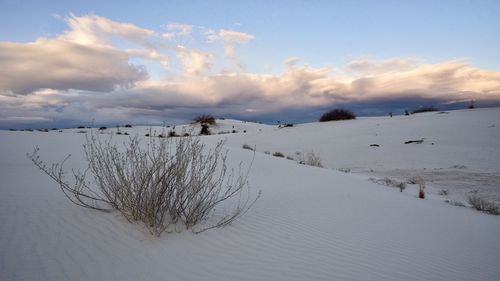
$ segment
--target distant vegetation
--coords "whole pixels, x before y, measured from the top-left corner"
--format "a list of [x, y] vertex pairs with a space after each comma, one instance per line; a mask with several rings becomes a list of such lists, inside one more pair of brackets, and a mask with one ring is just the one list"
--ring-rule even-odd
[[468, 109], [474, 109], [475, 107], [475, 101], [473, 100], [471, 100], [470, 105], [469, 103]]
[[339, 109], [334, 109], [330, 111], [325, 113], [320, 117], [319, 121], [322, 122], [332, 121], [345, 120], [355, 119], [356, 117], [354, 113], [346, 109], [341, 108]]
[[193, 119], [197, 123], [203, 124], [214, 125], [216, 124], [215, 117], [209, 114], [202, 114], [204, 115], [200, 115]]
[[211, 135], [210, 126], [210, 125], [214, 125], [216, 124], [215, 117], [209, 114], [204, 114], [196, 117], [194, 120], [195, 123], [199, 123], [201, 126], [200, 135]]
[[208, 123], [201, 123], [201, 126], [200, 135], [211, 135], [211, 131], [210, 131]]
[[413, 114], [427, 112], [431, 112], [438, 111], [438, 109], [432, 106], [423, 106], [421, 107], [420, 107], [416, 109], [414, 109], [411, 113]]

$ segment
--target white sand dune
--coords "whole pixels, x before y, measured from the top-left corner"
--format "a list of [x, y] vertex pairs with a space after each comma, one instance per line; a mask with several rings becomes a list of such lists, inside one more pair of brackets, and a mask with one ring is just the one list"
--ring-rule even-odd
[[[500, 280], [500, 217], [486, 214], [467, 208], [451, 206], [435, 198], [420, 200], [410, 191], [403, 192], [375, 184], [366, 179], [372, 168], [381, 174], [402, 170], [415, 171], [442, 168], [453, 171], [452, 165], [465, 165], [472, 172], [496, 174], [500, 169], [499, 150], [500, 108], [392, 118], [368, 118], [340, 123], [308, 124], [282, 129], [265, 125], [228, 120], [220, 121], [220, 130], [236, 127], [244, 133], [211, 136], [201, 138], [209, 144], [226, 137], [229, 150], [229, 163], [235, 167], [241, 160], [248, 164], [253, 156], [253, 152], [240, 148], [243, 143], [258, 146], [249, 179], [253, 191], [262, 190], [262, 197], [245, 216], [230, 226], [196, 235], [189, 232], [166, 234], [159, 238], [153, 238], [138, 225], [130, 224], [117, 214], [99, 212], [78, 207], [70, 203], [51, 180], [34, 167], [24, 155], [36, 145], [40, 145], [42, 158], [59, 162], [68, 152], [73, 155], [67, 166], [84, 168], [81, 145], [86, 137], [71, 130], [60, 133], [0, 132], [0, 280], [493, 280]], [[320, 152], [327, 169], [304, 166], [292, 161], [263, 154], [265, 150], [282, 152], [289, 155], [312, 149]], [[426, 137], [422, 145], [404, 145], [404, 140]], [[358, 169], [361, 173], [343, 173], [333, 170], [340, 167]], [[142, 135], [146, 128], [127, 129]], [[376, 151], [368, 145], [375, 142], [381, 145]]]

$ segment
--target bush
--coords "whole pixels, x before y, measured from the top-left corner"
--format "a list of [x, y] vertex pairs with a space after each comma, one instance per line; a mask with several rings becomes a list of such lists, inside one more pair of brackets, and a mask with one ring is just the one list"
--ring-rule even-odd
[[[102, 141], [94, 135], [89, 135], [84, 149], [88, 167], [84, 172], [73, 171], [74, 183], [66, 181], [63, 166], [68, 157], [63, 162], [48, 166], [40, 159], [38, 146], [28, 156], [35, 165], [55, 181], [69, 200], [78, 206], [107, 212], [116, 210], [130, 222], [136, 221], [142, 222], [152, 235], [159, 236], [171, 226], [176, 228], [179, 224], [197, 233], [213, 228], [225, 226], [243, 215], [259, 197], [260, 193], [255, 197], [251, 198], [245, 174], [240, 171], [236, 174], [227, 168], [226, 162], [227, 152], [223, 152], [223, 142], [218, 142], [214, 149], [207, 150], [198, 138], [163, 139], [149, 138], [146, 146], [141, 146], [137, 135], [124, 144], [124, 152], [109, 141]], [[213, 218], [211, 224], [199, 229], [193, 229], [196, 225], [214, 216], [217, 207], [229, 199], [236, 203], [227, 214], [217, 219]], [[86, 177], [88, 171], [93, 175], [93, 181], [89, 181]]]
[[314, 153], [314, 151], [312, 151], [305, 154], [305, 155], [301, 153], [299, 155], [298, 153], [299, 159], [299, 163], [301, 164], [313, 166], [323, 168], [323, 165], [321, 161], [320, 156]]
[[211, 132], [209, 128], [209, 125], [205, 123], [202, 123], [201, 126], [200, 135], [211, 135]]
[[285, 157], [283, 153], [279, 152], [274, 152], [272, 155], [276, 157], [281, 157], [281, 158]]
[[475, 101], [473, 100], [471, 100], [470, 105], [469, 103], [468, 109], [474, 109], [475, 107]]
[[497, 215], [500, 215], [500, 210], [497, 205], [493, 202], [482, 198], [476, 195], [472, 195], [467, 198], [470, 205], [477, 210], [482, 211], [486, 213]]
[[391, 178], [386, 177], [382, 179], [369, 178], [371, 179], [368, 179], [375, 183], [391, 187], [394, 187], [399, 188], [400, 192], [402, 192], [406, 187], [406, 183], [404, 182], [400, 182], [396, 180], [391, 179]]
[[439, 110], [434, 107], [430, 106], [424, 106], [413, 110], [411, 113], [412, 114], [427, 112], [432, 112], [437, 111]]
[[339, 109], [335, 109], [325, 113], [320, 117], [319, 121], [322, 122], [332, 121], [345, 120], [355, 119], [357, 117], [351, 111], [341, 108]]
[[198, 116], [193, 120], [197, 123], [204, 124], [215, 125], [216, 123], [215, 119], [212, 115], [206, 114]]
[[177, 137], [180, 135], [176, 135], [178, 134], [173, 130], [170, 130], [168, 133], [168, 137]]
[[245, 144], [243, 144], [242, 148], [245, 149], [254, 151], [255, 149], [256, 148], [249, 146], [251, 145]]

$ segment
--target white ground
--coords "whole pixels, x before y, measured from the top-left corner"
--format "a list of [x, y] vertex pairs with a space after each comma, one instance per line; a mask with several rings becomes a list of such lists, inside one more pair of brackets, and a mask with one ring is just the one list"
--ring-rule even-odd
[[[130, 224], [116, 214], [107, 214], [71, 205], [53, 182], [30, 163], [25, 154], [39, 144], [42, 157], [50, 161], [61, 161], [68, 153], [73, 155], [67, 167], [84, 168], [81, 145], [86, 137], [75, 129], [45, 133], [0, 131], [0, 280], [500, 280], [500, 217], [444, 203], [445, 199], [465, 201], [466, 196], [472, 191], [493, 200], [500, 200], [500, 109], [477, 109], [462, 111], [452, 111], [447, 114], [427, 113], [404, 117], [362, 118], [351, 121], [305, 124], [287, 128], [220, 119], [213, 132], [237, 130], [237, 134], [220, 134], [201, 138], [207, 145], [226, 138], [231, 164], [237, 166], [240, 161], [248, 164], [254, 156], [252, 152], [241, 148], [242, 144], [256, 145], [257, 151], [249, 178], [253, 191], [262, 190], [262, 197], [242, 219], [227, 227], [196, 235], [186, 231], [179, 234], [166, 234], [159, 238], [152, 238], [137, 225]], [[401, 180], [420, 175], [426, 180], [428, 195], [426, 201], [416, 198], [416, 185], [411, 185], [402, 193], [397, 189], [374, 184], [368, 177], [382, 178], [386, 176]], [[274, 157], [263, 153], [279, 151], [296, 159], [296, 152], [306, 153], [313, 150], [320, 155], [326, 168], [322, 169], [298, 164], [294, 161]], [[120, 131], [143, 136], [149, 128], [137, 127]], [[425, 138], [423, 144], [403, 144], [408, 140]], [[437, 195], [440, 189], [448, 189], [449, 196]], [[187, 127], [176, 127], [178, 133]], [[338, 172], [339, 167], [351, 173]], [[114, 136], [118, 140], [127, 136]], [[369, 147], [376, 143], [381, 147]]]

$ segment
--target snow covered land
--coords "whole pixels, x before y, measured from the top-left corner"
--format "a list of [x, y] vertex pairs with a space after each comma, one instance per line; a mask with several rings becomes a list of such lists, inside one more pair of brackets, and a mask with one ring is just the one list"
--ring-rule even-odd
[[[431, 112], [405, 116], [360, 118], [355, 120], [304, 124], [282, 127], [232, 120], [217, 120], [217, 125], [210, 127], [213, 135], [200, 137], [209, 146], [223, 139], [229, 152], [228, 163], [236, 169], [240, 162], [247, 168], [253, 160], [248, 179], [252, 192], [262, 191], [262, 195], [246, 215], [231, 225], [197, 234], [187, 231], [153, 237], [139, 225], [129, 223], [117, 213], [105, 213], [76, 206], [67, 200], [55, 182], [33, 165], [26, 155], [38, 144], [41, 157], [48, 162], [60, 162], [68, 153], [72, 155], [66, 164], [68, 168], [84, 169], [86, 164], [82, 148], [88, 129], [68, 129], [45, 132], [0, 131], [0, 280], [338, 280], [500, 280], [500, 217], [478, 211], [470, 207], [467, 199], [473, 194], [500, 205], [500, 108]], [[112, 134], [115, 141], [126, 140], [126, 135], [167, 134], [173, 128], [135, 127], [108, 128], [105, 133]], [[311, 153], [319, 155], [324, 168], [302, 165], [297, 162]], [[175, 127], [176, 133], [197, 133], [200, 129], [199, 124]], [[425, 181], [426, 199], [418, 199], [417, 176]], [[404, 183], [406, 189], [385, 185], [389, 181], [393, 183]], [[255, 148], [256, 152], [241, 147], [245, 144]], [[274, 152], [280, 152], [286, 157], [274, 157]]]

